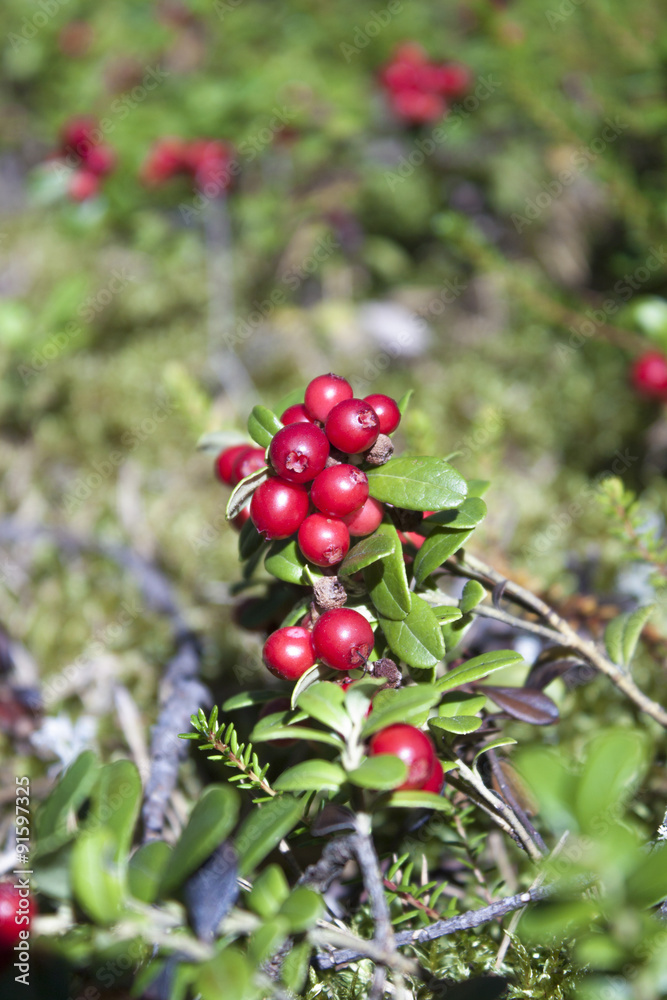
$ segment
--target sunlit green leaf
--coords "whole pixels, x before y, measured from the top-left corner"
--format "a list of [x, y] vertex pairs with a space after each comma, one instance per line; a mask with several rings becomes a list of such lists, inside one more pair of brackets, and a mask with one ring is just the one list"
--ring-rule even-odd
[[433, 457], [404, 457], [394, 459], [375, 469], [371, 469], [368, 473], [370, 495], [376, 499], [405, 509], [418, 510], [441, 510], [445, 508], [458, 507], [466, 497], [467, 485], [463, 477], [446, 462], [441, 459]]
[[275, 433], [283, 427], [282, 423], [274, 413], [266, 407], [261, 405], [257, 405], [253, 407], [248, 420], [248, 432], [253, 439], [260, 447], [267, 448], [270, 444]]

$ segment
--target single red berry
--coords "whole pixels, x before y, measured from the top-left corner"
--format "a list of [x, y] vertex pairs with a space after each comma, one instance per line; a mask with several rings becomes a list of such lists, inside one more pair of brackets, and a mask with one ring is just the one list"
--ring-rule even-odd
[[436, 759], [435, 749], [431, 740], [422, 730], [407, 724], [395, 724], [375, 733], [370, 739], [369, 756], [389, 754], [399, 757], [408, 767], [408, 775], [405, 782], [395, 790], [413, 790], [422, 788], [431, 774], [434, 759]]
[[69, 196], [73, 201], [80, 202], [90, 199], [98, 194], [100, 187], [100, 181], [97, 175], [85, 169], [78, 169], [73, 172], [69, 180], [68, 190]]
[[263, 661], [270, 672], [281, 679], [290, 680], [296, 680], [314, 665], [316, 659], [312, 637], [312, 633], [307, 629], [300, 626], [290, 626], [279, 629], [271, 634], [266, 641], [263, 650]]
[[305, 392], [305, 407], [312, 419], [324, 422], [332, 408], [339, 402], [353, 397], [353, 390], [345, 378], [332, 373], [317, 376], [309, 383]]
[[220, 453], [215, 460], [215, 472], [219, 480], [227, 485], [235, 485], [233, 477], [233, 468], [235, 463], [241, 454], [252, 449], [248, 444], [239, 444], [241, 445], [231, 446]]
[[342, 518], [352, 536], [365, 536], [375, 531], [379, 526], [382, 521], [384, 514], [384, 505], [370, 496], [364, 504], [358, 509], [346, 515]]
[[667, 357], [658, 351], [647, 351], [636, 360], [632, 368], [631, 376], [634, 387], [641, 394], [650, 398], [667, 399]]
[[116, 164], [116, 155], [112, 148], [108, 145], [102, 144], [91, 148], [84, 158], [85, 162], [85, 166], [88, 171], [100, 177], [106, 175], [112, 171]]
[[380, 433], [389, 435], [395, 431], [400, 422], [401, 416], [400, 411], [396, 402], [393, 398], [383, 394], [372, 394], [364, 398], [366, 402], [370, 404], [375, 411], [380, 421]]
[[350, 535], [347, 526], [338, 518], [329, 518], [322, 514], [316, 513], [305, 518], [298, 531], [298, 544], [305, 558], [310, 562], [318, 566], [324, 567], [333, 566], [340, 562], [348, 552], [350, 545]]
[[434, 793], [439, 794], [443, 786], [445, 778], [441, 762], [437, 757], [435, 757], [428, 777], [425, 782], [421, 787], [421, 790]]
[[345, 399], [332, 408], [326, 420], [325, 427], [326, 435], [333, 446], [347, 454], [357, 454], [363, 452], [372, 447], [380, 432], [380, 420], [372, 406], [362, 399]]
[[69, 119], [61, 128], [61, 143], [60, 148], [62, 152], [72, 154], [84, 158], [93, 144], [91, 134], [97, 130], [97, 120], [89, 116], [83, 116]]
[[187, 146], [185, 158], [187, 168], [193, 175], [197, 186], [209, 197], [213, 197], [226, 191], [230, 188], [233, 180], [233, 151], [230, 145], [221, 141], [204, 139], [194, 141]]
[[363, 505], [368, 497], [368, 478], [364, 472], [351, 464], [342, 463], [325, 469], [317, 475], [311, 486], [311, 499], [319, 511], [330, 516], [342, 517], [355, 511]]
[[280, 419], [283, 424], [287, 426], [287, 425], [300, 422], [306, 422], [313, 423], [312, 419], [306, 409], [304, 404], [295, 404], [295, 405], [288, 407], [283, 413]]
[[315, 623], [312, 634], [316, 656], [333, 669], [346, 671], [364, 666], [372, 650], [374, 642], [373, 631], [367, 619], [354, 609], [344, 608], [337, 608], [324, 612]]
[[187, 158], [187, 144], [180, 138], [165, 137], [156, 141], [149, 153], [141, 169], [141, 178], [143, 182], [149, 185], [157, 186], [170, 179], [180, 172], [184, 172], [188, 169]]
[[250, 516], [257, 529], [266, 539], [275, 540], [287, 538], [297, 530], [309, 511], [309, 498], [306, 489], [301, 485], [288, 482], [278, 477], [272, 477], [260, 484], [253, 493], [250, 505]]
[[472, 81], [472, 74], [466, 66], [456, 63], [447, 63], [432, 67], [432, 89], [446, 97], [460, 97], [469, 89]]
[[273, 436], [269, 449], [269, 456], [272, 464], [278, 475], [290, 482], [301, 483], [310, 482], [324, 469], [329, 453], [329, 442], [324, 432], [312, 422], [299, 422], [285, 426]]
[[28, 930], [31, 921], [36, 911], [36, 906], [31, 896], [22, 896], [21, 891], [9, 882], [1, 882], [0, 887], [0, 952], [11, 951], [20, 939], [20, 930]]
[[232, 477], [232, 485], [235, 485], [252, 473], [266, 467], [265, 449], [260, 448], [248, 447], [246, 451], [239, 454], [233, 464]]
[[442, 97], [434, 93], [410, 89], [396, 92], [391, 95], [391, 106], [396, 115], [408, 123], [417, 125], [436, 121], [444, 116], [446, 109], [446, 105]]

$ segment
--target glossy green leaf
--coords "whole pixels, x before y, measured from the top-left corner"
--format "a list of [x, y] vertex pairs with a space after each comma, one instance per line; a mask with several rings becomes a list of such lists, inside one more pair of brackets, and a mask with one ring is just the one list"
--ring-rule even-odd
[[272, 700], [276, 697], [276, 690], [264, 689], [262, 690], [256, 690], [244, 691], [227, 699], [221, 706], [223, 712], [229, 712], [243, 708], [257, 705], [261, 705]]
[[360, 766], [349, 772], [348, 776], [351, 783], [363, 788], [379, 790], [387, 790], [395, 788], [406, 780], [408, 775], [408, 769], [405, 763], [396, 756], [389, 754], [380, 754], [376, 756], [367, 758]]
[[333, 672], [331, 669], [320, 663], [316, 663], [298, 679], [293, 688], [291, 696], [291, 706], [295, 710], [298, 699], [303, 692], [312, 685], [319, 683], [321, 681], [329, 679]]
[[459, 620], [462, 616], [462, 612], [457, 606], [451, 605], [431, 605], [431, 609], [441, 625]]
[[115, 922], [121, 914], [124, 893], [120, 870], [114, 859], [116, 844], [113, 833], [99, 826], [79, 835], [74, 844], [71, 856], [71, 876], [73, 893], [78, 903], [89, 918], [99, 925], [109, 925]]
[[158, 897], [163, 876], [169, 862], [171, 854], [171, 848], [165, 841], [155, 840], [142, 845], [130, 858], [128, 866], [128, 883], [131, 894], [137, 899], [148, 904], [154, 903]]
[[344, 692], [340, 685], [327, 681], [320, 681], [310, 686], [299, 694], [296, 705], [310, 716], [341, 735], [347, 736], [351, 728], [351, 721], [344, 707]]
[[281, 739], [294, 739], [311, 740], [324, 743], [341, 749], [345, 743], [341, 738], [331, 733], [300, 725], [284, 725], [277, 721], [275, 716], [268, 716], [258, 722], [251, 733], [250, 738], [252, 742], [268, 742]]
[[393, 793], [383, 805], [399, 808], [417, 809], [420, 808], [430, 809], [451, 814], [455, 811], [448, 799], [434, 793], [419, 791], [402, 791]]
[[393, 524], [388, 521], [381, 523], [375, 535], [391, 544], [391, 553], [380, 560], [369, 565], [363, 570], [364, 578], [371, 600], [379, 615], [394, 620], [401, 620], [407, 616], [411, 607], [411, 596], [408, 584], [402, 547], [396, 530]]
[[322, 898], [319, 894], [306, 887], [297, 887], [284, 902], [279, 911], [279, 915], [288, 921], [290, 930], [294, 934], [302, 933], [311, 928], [323, 916], [324, 906]]
[[72, 812], [76, 812], [89, 795], [96, 780], [100, 766], [95, 754], [91, 751], [84, 751], [64, 771], [47, 797], [37, 810], [35, 819], [36, 849], [41, 854], [48, 854], [49, 842], [55, 850], [62, 845], [64, 839], [69, 839], [71, 835], [67, 829], [67, 818]]
[[300, 551], [295, 538], [289, 538], [284, 540], [274, 542], [270, 547], [264, 562], [265, 569], [273, 576], [285, 582], [304, 586], [310, 583], [309, 575], [316, 578], [321, 577], [321, 572], [315, 567], [308, 563]]
[[422, 523], [422, 528], [428, 530], [434, 525], [456, 529], [473, 529], [484, 519], [487, 513], [486, 505], [482, 499], [475, 497], [469, 497], [458, 507], [438, 511], [424, 519]]
[[517, 743], [517, 740], [513, 738], [501, 736], [489, 742], [476, 753], [474, 760], [476, 760], [483, 754], [491, 750], [500, 748], [504, 746], [512, 745]]
[[256, 488], [269, 477], [269, 471], [267, 466], [253, 472], [242, 480], [234, 489], [228, 501], [225, 514], [227, 520], [231, 520], [241, 512], [251, 499]]
[[135, 826], [138, 819], [142, 795], [142, 783], [136, 766], [130, 760], [119, 760], [103, 766], [91, 795], [92, 802], [90, 811], [83, 825], [83, 829], [103, 826], [112, 834], [116, 847], [114, 856], [116, 860], [124, 859], [127, 855], [131, 844]]
[[257, 405], [253, 407], [248, 420], [248, 432], [253, 439], [260, 447], [267, 448], [270, 444], [273, 437], [283, 426], [281, 422], [278, 418], [271, 410], [264, 406]]
[[414, 389], [412, 388], [406, 391], [406, 392], [397, 403], [399, 411], [402, 417], [405, 415], [411, 399], [414, 393]]
[[370, 495], [379, 501], [386, 502], [405, 509], [418, 510], [439, 510], [459, 506], [466, 497], [467, 485], [463, 477], [444, 460], [433, 457], [404, 457], [393, 459], [379, 467], [367, 472]]
[[482, 724], [482, 720], [478, 717], [474, 715], [458, 715], [460, 716], [438, 717], [432, 718], [428, 720], [429, 727], [434, 730], [436, 735], [438, 731], [442, 731], [454, 734], [465, 734], [473, 732], [479, 729]]
[[513, 650], [493, 650], [471, 659], [448, 673], [437, 682], [438, 689], [442, 692], [451, 690], [461, 685], [476, 681], [489, 674], [505, 667], [515, 665], [523, 662], [521, 655]]
[[485, 695], [475, 694], [465, 694], [459, 692], [445, 696], [438, 707], [438, 714], [442, 717], [454, 717], [458, 715], [475, 715], [483, 708], [487, 700]]
[[238, 445], [248, 443], [246, 434], [236, 430], [222, 430], [203, 434], [198, 441], [196, 447], [198, 451], [212, 454], [216, 456], [226, 449]]
[[243, 823], [235, 839], [235, 846], [239, 859], [239, 874], [246, 877], [278, 844], [300, 821], [304, 806], [302, 799], [283, 794], [253, 810]]
[[244, 561], [257, 553], [261, 548], [265, 541], [259, 533], [250, 519], [248, 519], [243, 526], [239, 535], [238, 545], [239, 557], [241, 561]]
[[224, 995], [235, 1000], [254, 1000], [262, 995], [259, 989], [254, 982], [254, 968], [250, 961], [241, 951], [234, 947], [227, 947], [208, 961], [199, 965], [194, 983], [194, 991], [200, 995], [198, 1000], [221, 1000], [221, 984], [224, 984]]
[[248, 942], [248, 955], [255, 966], [259, 966], [276, 954], [288, 936], [289, 932], [289, 921], [279, 915], [266, 921], [250, 935]]
[[634, 611], [618, 615], [607, 627], [605, 631], [605, 643], [608, 654], [613, 663], [628, 667], [632, 659], [643, 627], [654, 609], [655, 605], [648, 605], [639, 608]]
[[483, 585], [475, 580], [468, 580], [465, 585], [463, 591], [459, 604], [459, 606], [463, 614], [467, 614], [469, 612], [485, 599], [487, 592]]
[[425, 719], [429, 711], [439, 700], [439, 693], [436, 685], [426, 684], [416, 684], [395, 690], [391, 689], [380, 691], [373, 700], [373, 709], [362, 730], [362, 736], [366, 738], [376, 731], [397, 723], [419, 724]]
[[307, 760], [283, 772], [274, 783], [274, 788], [280, 791], [284, 791], [337, 790], [346, 781], [346, 774], [342, 767], [335, 763], [322, 760]]
[[442, 659], [445, 653], [445, 647], [438, 619], [425, 601], [413, 592], [411, 596], [411, 608], [409, 613], [402, 621], [393, 621], [384, 617], [380, 617], [380, 625], [391, 650], [395, 655], [410, 666], [422, 669], [434, 666]]
[[431, 532], [417, 552], [415, 557], [413, 569], [416, 580], [419, 585], [438, 568], [452, 555], [460, 549], [471, 535], [474, 529], [452, 529], [445, 527], [436, 526]]
[[235, 825], [239, 809], [238, 793], [229, 785], [210, 785], [204, 790], [190, 815], [189, 819], [174, 848], [169, 865], [164, 875], [160, 890], [161, 895], [170, 894], [198, 867], [228, 835]]
[[312, 949], [312, 945], [306, 940], [293, 945], [283, 960], [281, 968], [281, 978], [289, 990], [298, 995], [303, 993], [306, 984]]
[[247, 898], [248, 907], [265, 921], [272, 918], [278, 911], [290, 893], [290, 888], [282, 868], [276, 864], [271, 864], [261, 871], [254, 880], [252, 889]]
[[347, 555], [338, 568], [337, 574], [342, 577], [353, 574], [382, 558], [390, 556], [394, 549], [394, 540], [387, 535], [376, 531], [354, 545], [349, 551]]
[[582, 831], [600, 832], [602, 825], [612, 825], [618, 822], [619, 810], [630, 795], [647, 766], [647, 741], [644, 735], [638, 731], [626, 729], [606, 729], [595, 736], [588, 745], [583, 768], [578, 781], [575, 800], [575, 809]]

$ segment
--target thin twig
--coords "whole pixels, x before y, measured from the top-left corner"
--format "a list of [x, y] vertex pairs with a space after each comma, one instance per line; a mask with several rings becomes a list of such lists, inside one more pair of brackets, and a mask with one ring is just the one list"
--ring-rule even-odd
[[566, 644], [576, 650], [579, 655], [604, 675], [642, 711], [667, 729], [667, 711], [659, 704], [653, 701], [639, 689], [632, 678], [603, 654], [593, 643], [583, 638], [547, 604], [538, 597], [518, 584], [506, 578], [477, 558], [466, 553], [466, 555], [448, 558], [446, 565], [453, 573], [477, 580], [490, 589], [499, 583], [506, 582], [504, 596], [537, 615], [551, 627], [557, 635], [559, 641], [565, 640]]

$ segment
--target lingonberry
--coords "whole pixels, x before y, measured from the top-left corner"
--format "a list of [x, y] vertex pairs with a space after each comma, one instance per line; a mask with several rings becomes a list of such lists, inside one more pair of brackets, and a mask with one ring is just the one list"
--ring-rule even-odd
[[341, 376], [330, 373], [318, 376], [309, 383], [305, 392], [305, 406], [312, 419], [324, 422], [332, 408], [341, 401], [353, 398], [353, 390], [349, 383]]
[[298, 484], [290, 483], [278, 477], [272, 477], [260, 484], [253, 493], [250, 505], [250, 515], [256, 528], [266, 539], [275, 540], [286, 538], [297, 530], [308, 513], [309, 505], [308, 493], [304, 487]]
[[400, 423], [401, 416], [400, 411], [396, 402], [393, 398], [383, 394], [373, 394], [364, 397], [364, 401], [370, 404], [378, 416], [380, 433], [388, 435], [394, 432]]
[[442, 117], [446, 110], [446, 105], [442, 97], [432, 92], [424, 92], [417, 90], [402, 90], [391, 95], [391, 106], [396, 115], [408, 123], [417, 125], [436, 121]]
[[236, 459], [233, 465], [232, 476], [232, 485], [235, 485], [252, 473], [266, 466], [265, 450], [261, 448], [248, 447], [246, 451], [239, 454]]
[[287, 426], [288, 425], [301, 422], [313, 423], [312, 419], [308, 413], [304, 404], [295, 404], [295, 405], [288, 407], [283, 413], [280, 419], [283, 424]]
[[316, 513], [305, 518], [298, 530], [298, 544], [305, 558], [310, 562], [318, 566], [324, 567], [333, 566], [340, 562], [348, 552], [350, 544], [350, 535], [347, 526], [338, 518], [329, 518], [322, 514]]
[[358, 509], [346, 515], [342, 518], [352, 536], [364, 536], [374, 532], [382, 521], [384, 514], [384, 506], [378, 501], [371, 497], [368, 497], [364, 504]]
[[60, 135], [60, 148], [63, 153], [73, 154], [84, 159], [92, 146], [91, 134], [97, 130], [97, 120], [89, 116], [83, 116], [68, 120], [62, 127]]
[[141, 169], [141, 178], [146, 184], [156, 186], [162, 184], [179, 173], [184, 172], [188, 169], [187, 158], [187, 145], [181, 138], [164, 137], [155, 142], [146, 159]]
[[330, 516], [342, 517], [355, 511], [363, 505], [368, 497], [368, 480], [366, 474], [355, 466], [346, 463], [342, 463], [325, 469], [316, 476], [311, 487], [311, 499], [319, 511]]
[[372, 406], [363, 400], [353, 398], [344, 400], [334, 406], [327, 417], [325, 424], [325, 432], [332, 445], [346, 454], [358, 454], [372, 447], [380, 432], [380, 420]]
[[86, 169], [78, 169], [73, 172], [69, 180], [68, 189], [69, 196], [73, 201], [80, 202], [87, 200], [98, 194], [100, 187], [100, 181], [98, 176], [92, 172]]
[[263, 648], [263, 661], [270, 672], [281, 679], [290, 680], [295, 680], [299, 678], [314, 665], [316, 657], [311, 632], [302, 626], [289, 626], [277, 630], [268, 637]]
[[437, 757], [435, 757], [428, 777], [425, 783], [421, 786], [421, 790], [438, 794], [441, 790], [443, 786], [445, 778], [441, 762]]
[[[19, 940], [21, 930], [27, 930], [35, 912], [35, 905], [31, 897], [27, 897], [27, 904], [22, 898], [19, 891], [11, 882], [1, 882], [0, 887], [0, 952], [11, 951]], [[27, 914], [27, 922], [23, 922], [23, 913]], [[17, 917], [21, 917], [22, 923], [17, 923]]]
[[634, 387], [641, 394], [650, 398], [667, 399], [667, 357], [658, 351], [647, 351], [636, 360], [632, 368], [631, 376]]
[[231, 187], [234, 175], [234, 156], [232, 148], [228, 143], [215, 140], [204, 139], [194, 141], [188, 145], [186, 152], [186, 164], [192, 174], [199, 189], [205, 192], [208, 198], [222, 194]]
[[365, 617], [353, 609], [345, 608], [336, 608], [325, 612], [317, 620], [313, 628], [313, 643], [317, 657], [326, 665], [334, 669], [347, 671], [364, 666], [372, 650], [374, 642], [373, 630]]
[[103, 144], [91, 148], [85, 159], [85, 166], [88, 171], [100, 177], [104, 176], [112, 171], [116, 163], [116, 156], [112, 148], [107, 145]]
[[215, 471], [219, 480], [227, 485], [235, 485], [233, 477], [233, 471], [234, 465], [241, 454], [252, 449], [248, 444], [241, 444], [227, 448], [218, 455], [215, 461]]
[[411, 725], [398, 723], [379, 731], [370, 738], [369, 751], [370, 756], [389, 754], [399, 757], [408, 767], [407, 779], [395, 790], [410, 790], [421, 789], [429, 779], [433, 766], [433, 762], [436, 758], [435, 749], [431, 740], [423, 731]]
[[299, 422], [282, 427], [274, 436], [269, 447], [269, 457], [276, 472], [289, 482], [302, 483], [311, 481], [324, 469], [329, 453], [329, 443], [323, 431], [312, 422]]

